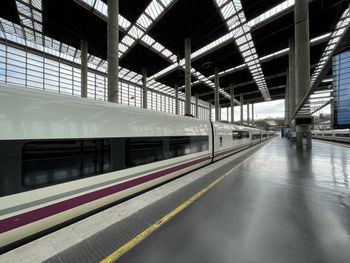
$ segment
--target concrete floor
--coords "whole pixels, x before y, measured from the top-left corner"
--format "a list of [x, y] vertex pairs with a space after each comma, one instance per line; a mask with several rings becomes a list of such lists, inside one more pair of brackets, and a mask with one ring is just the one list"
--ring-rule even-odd
[[118, 262], [225, 262], [308, 262], [350, 262], [350, 192], [349, 188], [350, 156], [350, 149], [313, 140], [313, 150], [309, 153], [297, 153], [294, 146], [290, 145], [286, 139], [277, 138], [257, 152], [253, 157], [189, 207], [160, 228], [131, 250], [120, 258]]

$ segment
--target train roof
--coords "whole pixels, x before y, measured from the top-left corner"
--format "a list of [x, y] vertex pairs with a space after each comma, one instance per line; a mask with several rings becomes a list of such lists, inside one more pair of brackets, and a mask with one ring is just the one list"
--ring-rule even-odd
[[210, 133], [210, 122], [198, 119], [124, 105], [100, 101], [30, 89], [7, 84], [0, 84], [0, 139], [29, 139], [68, 138], [100, 138], [123, 137], [146, 136], [170, 136], [193, 135], [206, 135]]

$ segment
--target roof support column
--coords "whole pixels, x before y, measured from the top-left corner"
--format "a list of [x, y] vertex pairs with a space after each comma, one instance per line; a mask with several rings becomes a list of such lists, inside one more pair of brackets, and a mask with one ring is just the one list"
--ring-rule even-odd
[[198, 94], [196, 94], [195, 97], [195, 117], [198, 118], [199, 118], [198, 109]]
[[234, 88], [232, 82], [230, 85], [230, 97], [231, 95], [230, 103], [231, 115], [231, 119], [230, 121], [232, 125], [234, 122]]
[[85, 40], [81, 40], [80, 44], [81, 54], [81, 97], [87, 98], [87, 86], [88, 68], [88, 42]]
[[178, 84], [175, 84], [175, 114], [178, 115], [179, 115], [179, 88]]
[[252, 121], [252, 127], [254, 127], [254, 103], [252, 103], [252, 118], [251, 123]]
[[119, 32], [118, 16], [119, 10], [119, 0], [107, 0], [108, 9], [107, 30], [107, 50], [108, 72], [108, 101], [111, 102], [118, 103], [118, 78], [119, 58], [118, 54]]
[[147, 70], [148, 69], [144, 68], [142, 70], [142, 80], [143, 96], [143, 108], [147, 109], [147, 84], [146, 86], [147, 82]]
[[212, 121], [212, 103], [213, 102], [209, 101], [209, 121]]
[[335, 122], [334, 116], [335, 118], [334, 113], [334, 92], [331, 92], [330, 95], [331, 96], [330, 103], [330, 112], [331, 116], [330, 125], [330, 129], [334, 129], [334, 120]]
[[244, 124], [243, 119], [243, 94], [240, 94], [240, 123], [243, 127]]
[[248, 99], [247, 104], [247, 125], [249, 128], [250, 124], [250, 102]]
[[219, 121], [220, 120], [219, 105], [219, 69], [217, 68], [215, 68], [215, 99], [215, 121]]
[[191, 116], [191, 40], [189, 39], [185, 39], [184, 47], [185, 49], [185, 115], [187, 116]]
[[285, 114], [285, 125], [288, 125], [288, 123], [290, 116], [290, 102], [291, 104], [290, 98], [290, 94], [289, 96], [290, 90], [289, 72], [289, 69], [287, 69], [286, 75], [286, 79], [285, 96]]
[[[301, 102], [307, 91], [310, 85], [310, 58], [309, 35], [309, 1], [301, 0], [295, 0], [294, 13], [295, 35], [295, 77], [296, 93], [297, 105]], [[303, 141], [305, 142], [307, 150], [312, 147], [311, 136], [311, 125], [303, 126], [298, 125], [296, 128], [297, 144], [297, 148], [301, 149], [303, 146]]]
[[289, 61], [288, 75], [288, 85], [287, 90], [288, 88], [288, 112], [289, 114], [288, 119], [293, 114], [295, 109], [298, 102], [296, 99], [296, 95], [297, 89], [296, 91], [295, 72], [295, 68], [296, 70], [295, 63], [295, 40], [293, 39], [289, 39], [289, 53], [288, 57]]

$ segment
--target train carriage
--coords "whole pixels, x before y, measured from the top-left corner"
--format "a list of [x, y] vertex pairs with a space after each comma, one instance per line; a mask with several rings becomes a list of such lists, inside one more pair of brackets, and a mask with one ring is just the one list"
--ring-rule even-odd
[[[217, 122], [213, 122], [132, 107], [52, 93], [21, 88], [1, 83], [0, 91], [0, 248], [106, 206], [117, 201], [223, 158], [251, 146], [253, 136], [259, 132], [255, 129]], [[261, 130], [262, 135], [268, 133]], [[259, 138], [267, 140], [267, 136]]]
[[236, 125], [232, 124], [217, 122], [213, 122], [213, 127], [214, 149], [214, 161], [227, 157], [227, 156], [251, 146], [251, 133], [249, 128]]
[[318, 139], [332, 141], [344, 143], [350, 143], [350, 130], [348, 129], [340, 129], [338, 130], [313, 130], [312, 133], [312, 137], [316, 139]]

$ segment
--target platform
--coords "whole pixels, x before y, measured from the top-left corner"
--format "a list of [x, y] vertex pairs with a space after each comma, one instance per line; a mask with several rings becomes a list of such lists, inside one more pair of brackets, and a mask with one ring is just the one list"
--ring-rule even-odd
[[186, 208], [162, 225], [143, 240], [120, 257], [118, 262], [286, 262], [350, 262], [350, 191], [349, 187], [350, 149], [314, 140], [312, 152], [297, 153], [294, 145], [290, 145], [286, 139], [277, 138], [263, 146], [256, 147], [253, 152], [241, 154], [239, 158], [223, 163], [207, 174], [168, 196], [141, 210], [118, 223], [111, 226], [48, 259], [47, 262], [98, 262], [114, 252], [122, 245], [133, 239], [136, 235], [149, 228], [158, 220], [173, 210], [209, 184], [226, 173], [228, 175]]
[[350, 194], [349, 189], [350, 149], [315, 141], [311, 154], [297, 155], [295, 149], [291, 148], [286, 139], [276, 139], [259, 151], [236, 171], [190, 207], [150, 236], [136, 247], [120, 258], [120, 262], [268, 262], [350, 262]]

